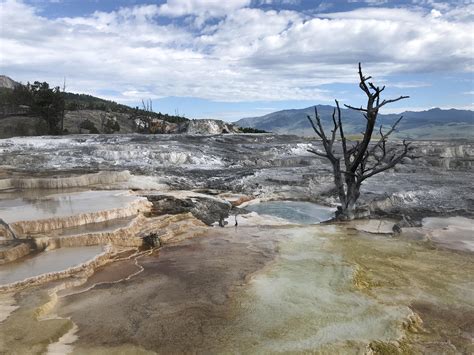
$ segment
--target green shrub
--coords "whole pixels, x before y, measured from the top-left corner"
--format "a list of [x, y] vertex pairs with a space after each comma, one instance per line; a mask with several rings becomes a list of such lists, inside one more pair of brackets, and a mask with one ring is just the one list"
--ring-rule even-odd
[[85, 129], [89, 131], [89, 133], [93, 134], [97, 134], [100, 133], [93, 122], [88, 119], [82, 121], [79, 126], [80, 129]]
[[254, 128], [246, 127], [241, 127], [240, 130], [243, 133], [269, 133], [269, 132], [262, 130]]

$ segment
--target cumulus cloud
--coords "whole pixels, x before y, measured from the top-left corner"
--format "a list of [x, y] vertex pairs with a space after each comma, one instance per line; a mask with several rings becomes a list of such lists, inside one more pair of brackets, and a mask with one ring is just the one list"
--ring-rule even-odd
[[[345, 12], [315, 15], [294, 11], [279, 11], [251, 7], [248, 0], [170, 0], [164, 5], [149, 5], [126, 7], [110, 12], [96, 12], [87, 16], [49, 19], [40, 15], [33, 6], [14, 0], [2, 1], [0, 13], [2, 50], [0, 54], [0, 71], [22, 81], [39, 79], [59, 83], [65, 75], [68, 80], [68, 89], [93, 94], [105, 89], [112, 89], [122, 94], [114, 99], [133, 102], [141, 95], [154, 98], [169, 96], [183, 96], [225, 101], [282, 100], [304, 100], [331, 101], [333, 95], [321, 88], [322, 84], [355, 82], [355, 64], [362, 60], [368, 70], [382, 80], [384, 76], [400, 73], [431, 72], [473, 72], [472, 22], [456, 18], [455, 12], [470, 11], [469, 3], [442, 10], [439, 6], [435, 17], [430, 11], [419, 8], [370, 8]], [[205, 20], [196, 22], [197, 17]]]

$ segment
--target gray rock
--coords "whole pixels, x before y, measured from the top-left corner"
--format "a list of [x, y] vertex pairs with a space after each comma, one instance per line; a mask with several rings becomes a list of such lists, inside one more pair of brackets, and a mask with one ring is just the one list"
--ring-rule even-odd
[[143, 237], [143, 241], [145, 246], [152, 248], [158, 247], [161, 246], [160, 236], [156, 233], [151, 233]]
[[394, 224], [393, 228], [393, 232], [397, 234], [401, 234], [403, 229], [404, 228], [408, 228], [421, 226], [421, 222], [416, 222], [409, 216], [402, 215], [402, 220]]
[[220, 226], [224, 226], [224, 220], [228, 217], [232, 206], [229, 202], [212, 197], [211, 196], [207, 197], [203, 195], [178, 196], [174, 196], [170, 194], [155, 194], [146, 196], [153, 204], [153, 212], [156, 214], [177, 214], [190, 212], [195, 217], [208, 225], [218, 222]]

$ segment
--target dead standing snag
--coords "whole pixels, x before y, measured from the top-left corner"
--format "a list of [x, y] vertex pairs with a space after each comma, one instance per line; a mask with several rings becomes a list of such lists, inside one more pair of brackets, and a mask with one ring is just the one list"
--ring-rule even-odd
[[[372, 140], [378, 115], [380, 109], [387, 104], [408, 98], [408, 96], [401, 96], [395, 99], [381, 100], [380, 96], [385, 87], [376, 86], [370, 81], [371, 77], [365, 77], [362, 72], [361, 66], [359, 62], [359, 86], [367, 97], [367, 106], [358, 108], [345, 104], [347, 108], [361, 112], [366, 119], [366, 127], [361, 140], [354, 142], [348, 140], [345, 135], [341, 117], [340, 103], [335, 99], [336, 106], [332, 115], [332, 123], [333, 127], [329, 135], [325, 131], [315, 105], [315, 117], [307, 116], [312, 128], [322, 141], [324, 152], [320, 152], [310, 148], [308, 151], [318, 156], [328, 159], [332, 166], [335, 186], [341, 206], [338, 212], [338, 219], [351, 219], [355, 218], [356, 203], [360, 195], [360, 188], [363, 181], [372, 176], [392, 168], [400, 162], [405, 157], [410, 155], [411, 145], [404, 140], [401, 151], [398, 146], [388, 147], [386, 143], [390, 135], [394, 132], [402, 118], [401, 116], [385, 133], [381, 125], [378, 131], [380, 137], [374, 144]], [[334, 146], [336, 142], [341, 145], [341, 154], [335, 151]]]

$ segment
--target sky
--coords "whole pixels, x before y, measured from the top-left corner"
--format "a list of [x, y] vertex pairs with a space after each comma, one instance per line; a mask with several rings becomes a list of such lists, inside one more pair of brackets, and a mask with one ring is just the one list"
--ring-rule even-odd
[[361, 62], [365, 73], [372, 76], [374, 84], [387, 87], [384, 92], [387, 98], [409, 95], [409, 99], [384, 107], [383, 113], [426, 110], [434, 107], [474, 109], [474, 1], [462, 0], [442, 1], [430, 0], [192, 0], [0, 0], [0, 73], [20, 82], [44, 81], [62, 86], [65, 78], [67, 91], [90, 94], [133, 106], [140, 105], [141, 100], [152, 99], [154, 111], [183, 115], [189, 118], [211, 118], [232, 121], [245, 117], [259, 116], [282, 109], [303, 108], [318, 104], [333, 104], [335, 100], [357, 106], [364, 104], [365, 95], [358, 87], [357, 63]]

